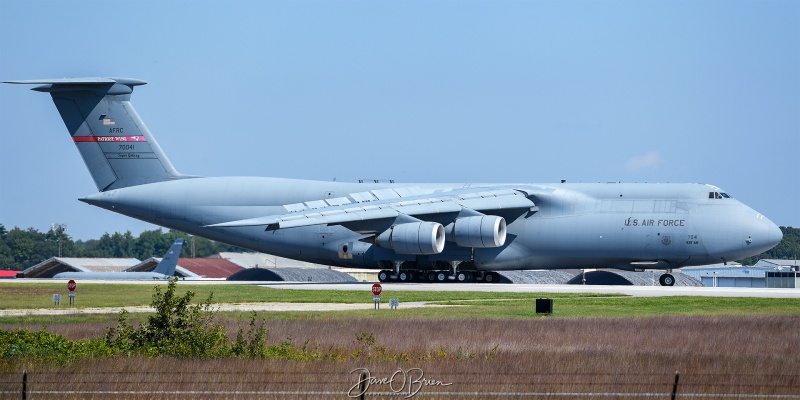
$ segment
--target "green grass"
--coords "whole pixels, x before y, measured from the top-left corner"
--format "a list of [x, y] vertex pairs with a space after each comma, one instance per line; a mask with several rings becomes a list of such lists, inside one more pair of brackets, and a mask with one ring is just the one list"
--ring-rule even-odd
[[[636, 297], [593, 294], [505, 293], [480, 292], [392, 291], [384, 293], [383, 311], [361, 310], [321, 312], [317, 311], [297, 312], [259, 312], [259, 318], [290, 320], [334, 320], [355, 318], [395, 319], [418, 318], [449, 319], [511, 319], [541, 317], [562, 317], [579, 318], [679, 315], [800, 315], [800, 299], [701, 297], [676, 296], [664, 297]], [[196, 301], [204, 300], [213, 292], [213, 303], [297, 302], [302, 303], [371, 303], [372, 296], [368, 289], [353, 291], [277, 289], [248, 285], [197, 285], [178, 283], [177, 293], [181, 294], [189, 290], [194, 291]], [[78, 287], [77, 307], [124, 307], [150, 305], [154, 285], [108, 284], [83, 284]], [[62, 284], [7, 283], [0, 286], [1, 309], [27, 309], [51, 307], [52, 292], [65, 292]], [[48, 324], [57, 320], [61, 323], [74, 323], [107, 320], [108, 316], [71, 316], [38, 316], [0, 317], [0, 324]], [[554, 298], [554, 314], [546, 316], [535, 314], [534, 298]], [[423, 301], [452, 307], [403, 308], [403, 303]], [[222, 313], [225, 318], [247, 320], [249, 312]], [[387, 302], [388, 298], [398, 298], [401, 302], [400, 309], [390, 311]], [[62, 309], [67, 302], [62, 301]]]
[[[372, 295], [368, 286], [361, 291], [315, 290], [292, 290], [268, 288], [254, 285], [195, 285], [178, 282], [177, 293], [196, 292], [195, 300], [204, 300], [213, 292], [214, 303], [290, 302], [305, 303], [359, 303], [372, 300]], [[156, 285], [166, 287], [165, 283], [149, 285], [145, 284], [89, 284], [79, 284], [76, 299], [76, 307], [110, 307], [143, 306], [149, 305], [152, 299], [153, 289]], [[62, 293], [62, 307], [68, 303], [66, 285], [62, 283], [5, 283], [0, 286], [0, 309], [28, 309], [53, 307], [52, 294]], [[406, 302], [427, 301], [476, 300], [507, 299], [533, 299], [544, 296], [558, 298], [581, 297], [605, 297], [609, 295], [575, 294], [514, 293], [432, 291], [428, 292], [408, 291], [393, 291], [384, 293], [384, 298], [399, 298]]]
[[[554, 313], [550, 316], [563, 317], [617, 317], [679, 315], [800, 315], [800, 300], [795, 299], [704, 297], [677, 296], [673, 297], [616, 297], [600, 298], [592, 297], [554, 299]], [[469, 313], [493, 318], [526, 318], [536, 316], [532, 301], [484, 301], [474, 302], [452, 301], [443, 304], [469, 305]]]
[[[0, 325], [5, 325], [26, 324], [36, 326], [46, 326], [56, 324], [101, 323], [110, 326], [115, 325], [118, 318], [118, 314], [72, 314], [70, 315], [34, 315], [14, 316], [0, 317]], [[135, 314], [132, 316], [136, 317], [139, 316]]]
[[[386, 310], [378, 312], [370, 310], [361, 310], [326, 312], [286, 312], [270, 313], [270, 319], [304, 320], [365, 318], [376, 319], [397, 319], [420, 318], [445, 319], [518, 319], [563, 317], [578, 318], [629, 317], [635, 316], [700, 315], [800, 315], [800, 300], [794, 299], [734, 298], [704, 297], [610, 297], [603, 298], [574, 296], [558, 298], [554, 296], [554, 309], [551, 315], [536, 314], [534, 301], [530, 299], [461, 301], [445, 301], [436, 303], [454, 307], [403, 308], [403, 297], [399, 296], [401, 302], [399, 310]], [[383, 304], [382, 308], [388, 308], [388, 304]]]

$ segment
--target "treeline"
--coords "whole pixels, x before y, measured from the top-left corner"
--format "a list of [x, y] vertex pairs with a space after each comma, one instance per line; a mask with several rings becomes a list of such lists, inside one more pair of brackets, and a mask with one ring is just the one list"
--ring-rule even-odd
[[[165, 233], [160, 229], [144, 231], [137, 237], [129, 231], [122, 233], [105, 234], [98, 239], [82, 240], [75, 241], [66, 233], [60, 234], [52, 229], [46, 232], [41, 232], [34, 228], [23, 229], [15, 227], [9, 231], [0, 223], [0, 269], [13, 270], [22, 270], [48, 259], [59, 255], [59, 236], [61, 240], [61, 257], [111, 258], [133, 258], [144, 260], [153, 257], [162, 257], [177, 238], [183, 238], [187, 240], [181, 251], [181, 257], [192, 257], [191, 236], [185, 233], [171, 230]], [[206, 257], [221, 252], [242, 252], [247, 250], [195, 236], [195, 257]]]

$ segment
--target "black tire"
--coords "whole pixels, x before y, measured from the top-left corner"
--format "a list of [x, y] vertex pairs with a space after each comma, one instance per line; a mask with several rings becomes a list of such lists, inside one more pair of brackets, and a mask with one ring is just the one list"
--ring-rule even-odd
[[406, 272], [400, 272], [398, 275], [398, 280], [401, 282], [407, 282], [411, 280], [411, 276], [410, 273]]
[[436, 280], [436, 274], [432, 272], [429, 272], [427, 276], [427, 280], [430, 282], [435, 282]]
[[436, 281], [441, 283], [446, 282], [447, 278], [447, 274], [444, 272], [438, 272], [436, 275]]
[[378, 274], [378, 280], [381, 282], [388, 282], [389, 280], [389, 272], [385, 270], [381, 270]]
[[469, 277], [468, 273], [464, 272], [459, 272], [456, 274], [456, 278], [455, 280], [460, 283], [464, 283], [469, 281]]
[[659, 283], [663, 286], [674, 286], [675, 282], [675, 279], [673, 275], [669, 274], [662, 274], [659, 279]]
[[484, 276], [484, 282], [487, 283], [495, 283], [497, 279], [495, 278], [497, 278], [493, 272], [486, 272]]

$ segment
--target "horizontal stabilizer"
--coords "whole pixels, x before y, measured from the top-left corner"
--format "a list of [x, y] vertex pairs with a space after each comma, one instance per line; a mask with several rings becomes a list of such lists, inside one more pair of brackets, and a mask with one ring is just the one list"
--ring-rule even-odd
[[132, 86], [143, 85], [147, 83], [146, 81], [128, 78], [113, 78], [91, 77], [86, 78], [67, 78], [47, 79], [25, 80], [6, 81], [1, 83], [18, 84], [78, 84], [82, 85], [103, 84], [110, 84], [119, 83]]

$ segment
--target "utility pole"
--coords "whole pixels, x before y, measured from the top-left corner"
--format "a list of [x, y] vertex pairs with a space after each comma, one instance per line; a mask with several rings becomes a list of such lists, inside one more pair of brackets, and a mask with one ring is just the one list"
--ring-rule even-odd
[[58, 257], [62, 257], [62, 238], [63, 232], [67, 230], [67, 228], [68, 228], [66, 224], [57, 223], [53, 223], [51, 226], [51, 230], [53, 230], [58, 236]]

